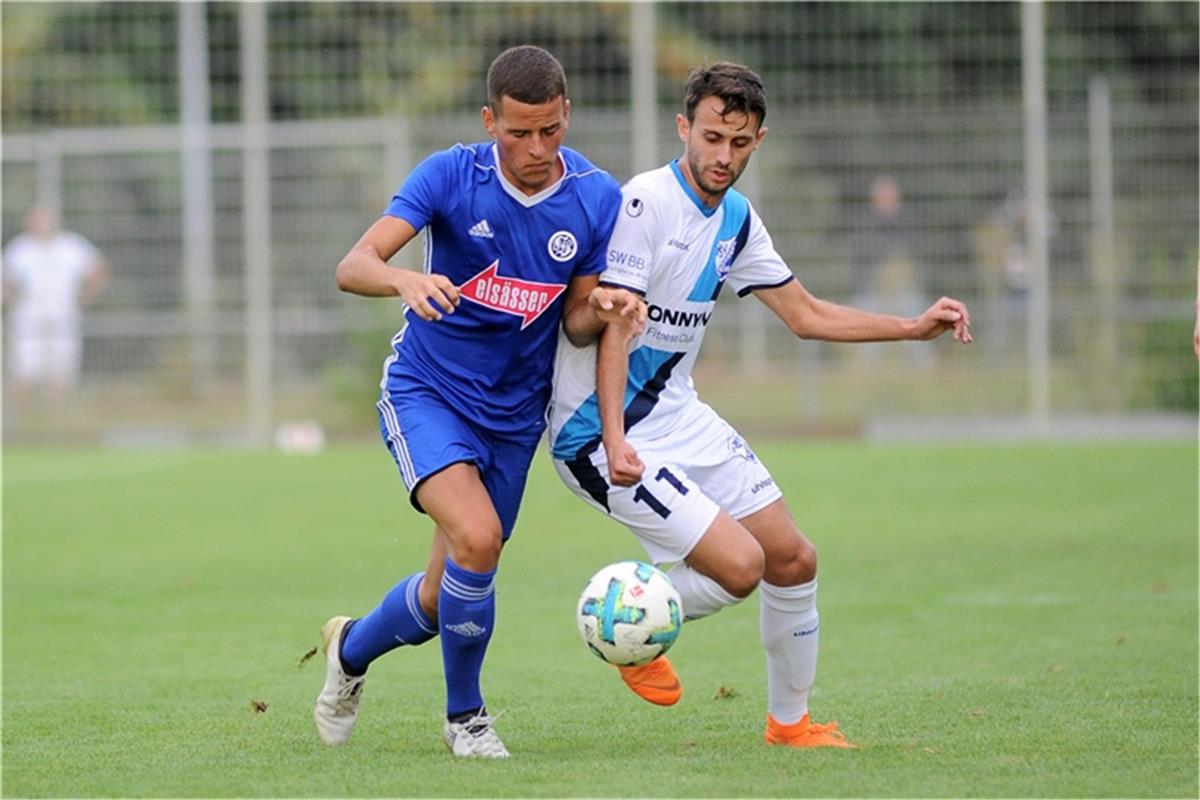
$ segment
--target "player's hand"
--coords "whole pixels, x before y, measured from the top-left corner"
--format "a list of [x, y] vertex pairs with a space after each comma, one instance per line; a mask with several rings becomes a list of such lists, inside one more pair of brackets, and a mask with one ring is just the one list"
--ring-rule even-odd
[[644, 472], [644, 465], [637, 453], [636, 449], [623, 438], [616, 442], [605, 442], [605, 449], [609, 466], [609, 475], [611, 483], [618, 486], [632, 486], [637, 484], [641, 479]]
[[916, 331], [913, 338], [919, 340], [933, 340], [947, 331], [953, 331], [953, 338], [964, 344], [970, 343], [973, 339], [970, 332], [970, 316], [965, 304], [952, 298], [942, 297], [916, 319]]
[[1200, 360], [1200, 310], [1198, 310], [1196, 322], [1194, 328], [1193, 336], [1194, 342], [1194, 349], [1197, 359]]
[[407, 306], [422, 318], [429, 321], [437, 321], [442, 319], [444, 314], [452, 314], [460, 300], [460, 292], [446, 276], [438, 274], [424, 274], [406, 270], [402, 272], [405, 278], [400, 287], [400, 295]]
[[644, 331], [647, 315], [647, 307], [644, 299], [633, 292], [625, 289], [598, 286], [588, 295], [588, 303], [600, 319], [607, 324], [623, 325], [627, 330], [627, 338], [631, 339], [639, 335]]

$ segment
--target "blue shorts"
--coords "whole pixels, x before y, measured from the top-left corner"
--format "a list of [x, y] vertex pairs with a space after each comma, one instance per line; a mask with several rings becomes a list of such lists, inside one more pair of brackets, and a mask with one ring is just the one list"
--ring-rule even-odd
[[437, 393], [421, 382], [392, 375], [377, 406], [382, 436], [397, 465], [414, 507], [425, 514], [417, 499], [416, 491], [423, 481], [456, 463], [471, 463], [475, 465], [501, 522], [503, 539], [508, 540], [515, 524], [530, 465], [540, 439], [540, 432], [522, 441], [500, 438], [466, 418], [448, 405]]

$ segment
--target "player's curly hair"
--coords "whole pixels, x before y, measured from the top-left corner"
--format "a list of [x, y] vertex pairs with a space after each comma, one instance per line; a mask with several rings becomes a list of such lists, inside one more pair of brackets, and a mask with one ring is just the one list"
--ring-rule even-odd
[[531, 104], [542, 104], [566, 95], [566, 80], [564, 71], [559, 61], [545, 49], [531, 45], [521, 45], [504, 50], [492, 61], [487, 74], [488, 101], [494, 112], [498, 109], [502, 97], [507, 96], [522, 103]]
[[758, 128], [765, 121], [766, 109], [766, 97], [763, 82], [759, 75], [746, 66], [730, 62], [717, 62], [713, 64], [692, 67], [684, 86], [684, 96], [686, 115], [689, 122], [694, 122], [696, 106], [706, 97], [718, 97], [724, 104], [722, 116], [732, 113], [756, 114]]

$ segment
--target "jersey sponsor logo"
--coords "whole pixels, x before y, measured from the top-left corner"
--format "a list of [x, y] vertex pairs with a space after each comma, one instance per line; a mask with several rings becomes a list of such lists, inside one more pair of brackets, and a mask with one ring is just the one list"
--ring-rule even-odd
[[653, 322], [661, 322], [665, 324], [687, 327], [694, 327], [707, 325], [712, 315], [712, 311], [684, 311], [663, 307], [650, 303], [647, 308], [647, 318]]
[[645, 204], [639, 198], [635, 197], [629, 200], [625, 206], [625, 211], [629, 217], [636, 218], [642, 215], [645, 209]]
[[469, 620], [462, 623], [445, 625], [446, 629], [464, 637], [471, 638], [476, 638], [483, 635], [487, 629], [476, 624], [475, 622]]
[[499, 263], [499, 259], [464, 283], [459, 289], [462, 297], [485, 307], [522, 317], [522, 331], [535, 321], [565, 290], [565, 284], [553, 284], [522, 280], [498, 275]]
[[467, 231], [470, 236], [489, 239], [494, 238], [494, 233], [490, 226], [489, 221], [485, 218], [479, 221]]
[[566, 262], [575, 257], [578, 247], [577, 240], [571, 232], [564, 230], [560, 230], [551, 235], [547, 243], [547, 249], [550, 256], [558, 262]]
[[646, 259], [642, 256], [614, 249], [608, 251], [608, 264], [618, 266], [626, 266], [640, 270], [646, 268]]
[[668, 240], [668, 245], [676, 248], [681, 250], [685, 252], [689, 251], [689, 244], [673, 238]]

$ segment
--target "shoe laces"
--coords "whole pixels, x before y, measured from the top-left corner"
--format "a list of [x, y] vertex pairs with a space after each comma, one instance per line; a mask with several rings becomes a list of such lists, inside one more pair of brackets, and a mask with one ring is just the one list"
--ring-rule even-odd
[[507, 711], [502, 711], [493, 716], [483, 713], [478, 714], [461, 723], [463, 729], [470, 734], [477, 738], [489, 733], [495, 733], [491, 730], [494, 723]]
[[462, 733], [470, 737], [472, 741], [472, 749], [481, 753], [502, 753], [507, 754], [507, 749], [493, 728], [494, 723], [506, 712], [502, 711], [493, 716], [481, 713], [460, 724]]
[[846, 741], [845, 736], [838, 729], [838, 724], [835, 720], [825, 723], [810, 723], [807, 733], [821, 735], [829, 736], [839, 741]]
[[363, 686], [365, 682], [365, 676], [353, 676], [342, 673], [337, 690], [335, 704], [340, 711], [347, 713], [354, 713], [358, 706]]

